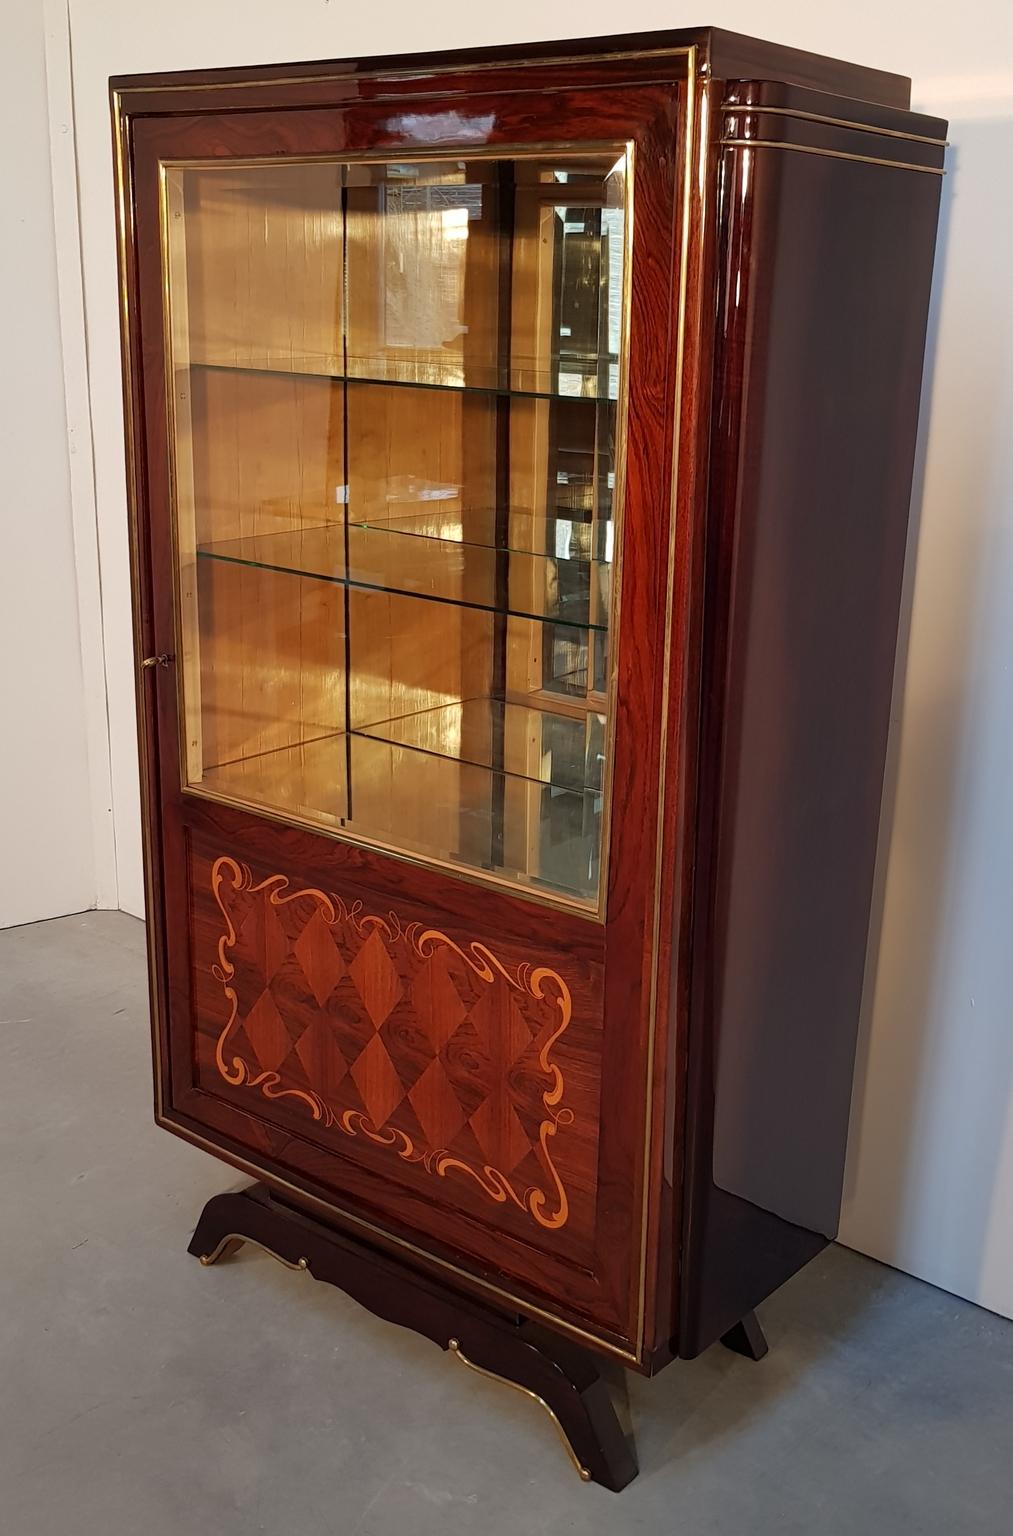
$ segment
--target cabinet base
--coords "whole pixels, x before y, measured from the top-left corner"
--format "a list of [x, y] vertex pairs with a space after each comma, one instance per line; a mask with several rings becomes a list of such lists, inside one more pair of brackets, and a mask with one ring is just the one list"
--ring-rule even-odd
[[466, 1366], [522, 1390], [548, 1411], [581, 1478], [618, 1492], [636, 1476], [638, 1469], [632, 1445], [624, 1433], [592, 1353], [515, 1313], [497, 1312], [410, 1268], [398, 1260], [277, 1200], [262, 1184], [242, 1191], [217, 1195], [205, 1205], [188, 1249], [205, 1265], [213, 1264], [248, 1242], [261, 1247], [284, 1264], [340, 1289], [375, 1315], [418, 1332], [452, 1353]]

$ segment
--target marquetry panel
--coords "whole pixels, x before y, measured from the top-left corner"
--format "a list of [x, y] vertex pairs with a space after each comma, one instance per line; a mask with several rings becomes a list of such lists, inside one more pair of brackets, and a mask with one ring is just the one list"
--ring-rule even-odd
[[449, 933], [413, 910], [393, 911], [345, 886], [326, 891], [278, 871], [254, 869], [229, 854], [193, 858], [194, 950], [198, 1004], [196, 1070], [199, 1085], [336, 1152], [424, 1188], [428, 1200], [457, 1207], [549, 1244], [565, 1232], [568, 1251], [592, 1236], [600, 1081], [600, 1039], [594, 992], [582, 966], [497, 941], [486, 933]]

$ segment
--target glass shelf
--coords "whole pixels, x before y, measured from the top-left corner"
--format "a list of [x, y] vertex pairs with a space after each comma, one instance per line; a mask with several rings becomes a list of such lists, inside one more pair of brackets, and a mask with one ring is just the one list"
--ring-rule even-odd
[[450, 377], [451, 370], [436, 365], [381, 359], [349, 359], [344, 370], [337, 359], [291, 352], [260, 358], [255, 354], [226, 358], [191, 356], [190, 367], [268, 374], [278, 373], [325, 380], [335, 384], [402, 388], [539, 400], [581, 400], [604, 405], [614, 405], [618, 395], [618, 362], [609, 362], [603, 386], [599, 372], [589, 363], [586, 368], [574, 362], [550, 371], [513, 367], [508, 376], [497, 370], [469, 365], [467, 379]]
[[597, 617], [591, 617], [591, 569], [596, 566], [606, 587], [611, 567], [601, 562], [577, 561], [567, 583], [558, 582], [560, 562], [553, 558], [439, 539], [413, 539], [396, 530], [375, 526], [333, 523], [310, 529], [254, 535], [200, 545], [197, 557], [324, 580], [340, 585], [528, 619], [544, 620], [581, 630], [606, 631], [607, 608]]
[[488, 698], [475, 698], [458, 701], [372, 723], [355, 726], [352, 733], [486, 768], [494, 768], [498, 757], [505, 774], [576, 791], [601, 790], [605, 744], [605, 716], [596, 712], [567, 715], [542, 706]]
[[[406, 492], [392, 495], [383, 511], [372, 517], [349, 512], [349, 525], [398, 535], [501, 550], [528, 556], [544, 551], [542, 558], [610, 566], [612, 554], [612, 521], [582, 516], [552, 516], [512, 510], [501, 520], [494, 508], [444, 509], [436, 494], [429, 500], [424, 488], [416, 498]], [[607, 580], [607, 571], [600, 574]]]
[[[252, 805], [266, 805], [307, 823], [346, 831], [448, 862], [506, 876], [538, 888], [552, 888], [579, 900], [589, 900], [598, 884], [597, 853], [602, 797], [598, 790], [571, 790], [352, 733], [340, 733], [226, 763], [204, 771], [201, 788]], [[533, 838], [545, 848], [539, 873], [525, 868], [525, 853]]]

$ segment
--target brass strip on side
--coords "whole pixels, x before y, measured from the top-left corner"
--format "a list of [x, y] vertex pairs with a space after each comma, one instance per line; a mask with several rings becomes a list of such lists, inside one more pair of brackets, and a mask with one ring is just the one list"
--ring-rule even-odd
[[[518, 146], [496, 145], [457, 146], [437, 145], [430, 147], [423, 144], [402, 146], [401, 161], [425, 163], [443, 159], [452, 160], [541, 159], [553, 154], [565, 155], [567, 159], [593, 159], [605, 154], [620, 154], [626, 147], [625, 142], [615, 139], [583, 140], [574, 145], [562, 144], [557, 140], [530, 141]], [[344, 164], [388, 164], [396, 152], [386, 147], [379, 150], [338, 150], [301, 155], [295, 154], [224, 157], [214, 156], [159, 159], [159, 167], [166, 170], [191, 169], [231, 171], [241, 169], [277, 169], [279, 165]]]
[[611, 857], [613, 814], [612, 810], [618, 707], [618, 673], [623, 585], [623, 547], [626, 522], [627, 456], [629, 425], [629, 364], [632, 314], [632, 282], [634, 251], [634, 215], [636, 146], [632, 139], [626, 142], [623, 190], [623, 273], [620, 307], [619, 373], [616, 406], [616, 440], [612, 508], [614, 554], [608, 606], [607, 644], [609, 659], [609, 674], [606, 682], [605, 737], [605, 759], [602, 786], [602, 815], [599, 854], [597, 919], [602, 924], [606, 923]]
[[[135, 658], [144, 656], [141, 605], [142, 577], [139, 538], [139, 504], [136, 463], [139, 446], [133, 406], [135, 371], [131, 334], [129, 296], [129, 268], [135, 252], [134, 204], [129, 117], [123, 113], [120, 93], [114, 92], [111, 103], [113, 126], [116, 223], [121, 355], [129, 557], [131, 580], [131, 619]], [[155, 923], [154, 838], [149, 816], [152, 776], [146, 741], [148, 699], [142, 670], [135, 670], [135, 700], [142, 834], [142, 850], [156, 1120], [162, 1114], [164, 1103], [159, 996], [157, 969], [163, 957]], [[149, 705], [155, 715], [155, 700]]]
[[289, 1261], [264, 1244], [253, 1238], [237, 1234], [226, 1234], [209, 1254], [200, 1255], [200, 1265], [207, 1267], [214, 1265], [217, 1261], [245, 1244], [255, 1247], [288, 1269], [297, 1272], [310, 1272], [308, 1260], [303, 1256], [296, 1262]]
[[[172, 279], [167, 169], [163, 162], [158, 162], [159, 242], [168, 472], [173, 628], [175, 649], [181, 663], [177, 676], [176, 720], [180, 786], [185, 787], [194, 755], [191, 739], [197, 736], [196, 749], [200, 751], [199, 732], [190, 733], [189, 677], [200, 675], [199, 649], [200, 637], [199, 626], [194, 624], [193, 633], [197, 639], [185, 640], [182, 610], [180, 543], [179, 531], [180, 511], [179, 483], [189, 481], [191, 522], [194, 518], [192, 462], [188, 477], [185, 464], [181, 477], [178, 450], [179, 438]], [[190, 414], [189, 357], [180, 360], [180, 372], [187, 373], [186, 416]], [[190, 608], [195, 621], [197, 613], [195, 571], [191, 580]], [[180, 184], [175, 190], [179, 206], [177, 213], [182, 217], [183, 194]], [[195, 527], [190, 542], [196, 550]]]
[[558, 1431], [567, 1453], [582, 1481], [588, 1482], [592, 1480], [591, 1471], [580, 1462], [561, 1422], [553, 1409], [539, 1394], [507, 1377], [498, 1374], [471, 1361], [463, 1352], [457, 1339], [452, 1337], [448, 1342], [447, 1348], [465, 1366], [476, 1373], [491, 1380], [499, 1382], [517, 1390], [541, 1406], [551, 1418]]
[[[636, 1347], [637, 1359], [643, 1359], [645, 1328], [648, 1241], [651, 1194], [651, 1144], [653, 1113], [655, 1040], [659, 981], [658, 961], [668, 741], [670, 670], [675, 574], [675, 555], [687, 297], [695, 144], [697, 81], [697, 50], [690, 49], [687, 74], [686, 123], [678, 280], [679, 290], [676, 327], [676, 357], [672, 463], [669, 508], [669, 533], [662, 696], [662, 722], [658, 782], [654, 899], [651, 942], [651, 971], [646, 1074], [639, 1290]], [[702, 147], [706, 150], [706, 134], [702, 134]]]
[[[416, 106], [437, 102], [454, 101], [470, 103], [482, 93], [474, 90], [467, 91], [454, 87], [406, 92], [396, 89], [363, 97], [348, 94], [335, 101], [299, 101], [292, 109], [310, 111], [343, 110], [354, 107], [387, 107], [397, 104]], [[644, 89], [672, 83], [666, 76], [646, 76], [641, 79], [629, 74], [596, 82], [595, 90], [599, 92]], [[494, 86], [494, 95], [499, 99], [531, 94], [532, 86], [526, 82], [508, 85], [503, 84]], [[573, 82], [560, 81], [552, 84], [542, 84], [537, 88], [541, 96], [560, 96], [573, 92]], [[259, 103], [246, 110], [263, 111], [272, 110], [267, 103]], [[207, 110], [212, 114], [227, 108], [214, 103]], [[195, 91], [206, 87], [194, 86]], [[152, 115], [169, 115], [157, 112]]]
[[940, 176], [946, 175], [945, 169], [901, 162], [812, 146], [775, 141], [729, 138], [722, 138], [719, 142], [723, 148], [765, 149], [770, 148], [796, 152], [879, 166]]
[[948, 146], [948, 140], [873, 125], [856, 121], [828, 116], [798, 109], [749, 103], [739, 103], [724, 101], [721, 108], [722, 112], [773, 115], [803, 120], [831, 126], [943, 148]]
[[342, 83], [354, 84], [362, 81], [423, 79], [449, 73], [467, 73], [534, 68], [552, 68], [590, 63], [685, 57], [696, 52], [696, 45], [673, 48], [662, 48], [633, 52], [617, 51], [566, 56], [523, 58], [514, 57], [470, 63], [459, 62], [390, 69], [322, 73], [318, 75], [276, 76], [200, 83], [186, 82], [122, 86], [117, 89], [117, 95], [182, 91], [201, 92], [243, 88], [274, 88], [279, 86]]

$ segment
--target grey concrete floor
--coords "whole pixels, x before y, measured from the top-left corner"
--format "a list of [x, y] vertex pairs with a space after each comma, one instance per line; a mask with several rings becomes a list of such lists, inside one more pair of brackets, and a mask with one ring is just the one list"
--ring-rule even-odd
[[374, 1319], [346, 1298], [248, 1248], [235, 1261], [204, 1271], [184, 1250], [203, 1200], [237, 1182], [229, 1169], [151, 1124], [142, 926], [122, 914], [89, 914], [0, 933], [0, 1531], [3, 1536], [323, 1536], [493, 1536], [638, 1533], [919, 1536], [1009, 1533], [1013, 1524], [1013, 1325], [842, 1249], [832, 1249], [761, 1309], [772, 1353], [758, 1366], [720, 1350], [627, 1387], [642, 1475], [620, 1497], [578, 1482], [545, 1415], [517, 1393], [468, 1373], [425, 1340]]

